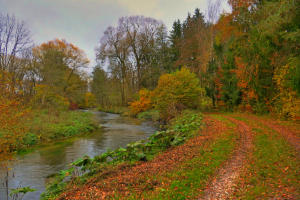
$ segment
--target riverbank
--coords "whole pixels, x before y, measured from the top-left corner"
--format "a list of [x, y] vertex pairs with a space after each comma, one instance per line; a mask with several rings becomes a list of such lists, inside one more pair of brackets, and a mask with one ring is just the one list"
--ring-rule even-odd
[[94, 131], [97, 127], [93, 114], [91, 113], [79, 110], [71, 111], [69, 110], [52, 112], [48, 110], [45, 109], [41, 110], [32, 110], [29, 115], [27, 120], [24, 121], [24, 127], [29, 127], [23, 137], [22, 140], [18, 141], [16, 152], [23, 153], [28, 151], [35, 146], [64, 139], [88, 133]]
[[123, 107], [109, 106], [100, 106], [96, 108], [98, 109], [96, 110], [103, 112], [115, 114], [128, 115], [128, 113], [129, 109], [127, 107]]

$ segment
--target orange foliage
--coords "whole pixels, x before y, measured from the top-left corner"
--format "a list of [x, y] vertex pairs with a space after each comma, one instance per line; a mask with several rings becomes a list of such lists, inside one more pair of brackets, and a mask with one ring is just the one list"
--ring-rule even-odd
[[84, 51], [80, 49], [71, 43], [69, 43], [64, 40], [55, 39], [55, 40], [44, 43], [37, 47], [33, 48], [33, 54], [38, 57], [42, 57], [44, 52], [50, 50], [55, 50], [61, 52], [62, 52], [65, 57], [65, 61], [67, 65], [71, 68], [78, 67], [76, 66], [81, 65], [81, 67], [86, 64], [90, 62], [89, 61], [86, 57]]
[[27, 112], [23, 107], [21, 103], [20, 96], [17, 91], [10, 91], [9, 86], [11, 83], [9, 79], [6, 77], [10, 76], [4, 72], [0, 72], [0, 163], [11, 158], [13, 152], [16, 148], [25, 131], [22, 126], [22, 120]]
[[143, 112], [149, 110], [152, 106], [151, 98], [152, 96], [152, 92], [146, 89], [143, 89], [139, 91], [139, 98], [138, 100], [131, 103], [130, 104], [130, 111], [132, 115], [136, 115], [141, 112]]
[[248, 8], [256, 1], [254, 0], [228, 0], [229, 5], [232, 7], [232, 11], [235, 12], [240, 12], [238, 11], [242, 8]]
[[[244, 104], [243, 110], [252, 111], [251, 104], [250, 106], [250, 101], [254, 99], [257, 99], [258, 97], [255, 91], [249, 86], [250, 76], [251, 78], [250, 73], [254, 73], [255, 74], [256, 72], [248, 72], [247, 69], [247, 64], [243, 62], [242, 58], [240, 57], [235, 57], [235, 61], [236, 69], [232, 71], [235, 73], [238, 80], [237, 86], [238, 84], [238, 86], [241, 90], [243, 94], [242, 97]], [[255, 67], [256, 71], [257, 71], [257, 67]], [[250, 67], [251, 69], [254, 67]]]

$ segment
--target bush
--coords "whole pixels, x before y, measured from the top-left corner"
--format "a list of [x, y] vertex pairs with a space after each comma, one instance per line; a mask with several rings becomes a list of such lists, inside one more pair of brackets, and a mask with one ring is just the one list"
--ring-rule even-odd
[[139, 98], [138, 100], [131, 103], [130, 104], [130, 113], [134, 116], [136, 116], [138, 113], [149, 110], [152, 106], [151, 98], [152, 94], [152, 92], [146, 89], [143, 89], [139, 91]]
[[196, 76], [196, 74], [190, 72], [187, 68], [183, 67], [181, 70], [171, 74], [165, 74], [160, 77], [157, 88], [154, 91], [154, 96], [153, 98], [154, 106], [160, 113], [162, 119], [167, 120], [171, 119], [179, 113], [186, 108], [193, 108], [197, 107], [202, 91], [204, 91], [199, 84], [199, 80]]
[[35, 134], [31, 133], [27, 133], [23, 139], [23, 144], [29, 146], [31, 146], [37, 144], [38, 140], [38, 136]]

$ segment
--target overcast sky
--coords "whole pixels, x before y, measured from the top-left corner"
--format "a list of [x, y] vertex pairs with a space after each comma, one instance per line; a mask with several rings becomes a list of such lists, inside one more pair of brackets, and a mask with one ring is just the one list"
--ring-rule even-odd
[[[188, 12], [192, 13], [197, 6], [204, 14], [210, 0], [0, 0], [0, 12], [6, 14], [6, 13], [15, 15], [19, 19], [25, 21], [32, 33], [35, 44], [46, 42], [55, 38], [64, 39], [74, 44], [85, 51], [91, 62], [89, 71], [91, 71], [95, 61], [95, 54], [94, 50], [98, 43], [105, 29], [111, 25], [116, 25], [119, 17], [133, 15], [142, 15], [155, 18], [164, 22], [169, 30], [176, 19], [184, 20]], [[222, 7], [226, 10], [226, 6]]]

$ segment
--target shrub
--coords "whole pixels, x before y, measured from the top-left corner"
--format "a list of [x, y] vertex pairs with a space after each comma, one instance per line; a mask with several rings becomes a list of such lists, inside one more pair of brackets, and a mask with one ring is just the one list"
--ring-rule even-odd
[[37, 144], [38, 140], [38, 136], [35, 134], [31, 133], [27, 133], [24, 137], [23, 140], [23, 144], [26, 145], [30, 146], [33, 145]]
[[195, 108], [197, 105], [201, 96], [202, 89], [199, 84], [199, 80], [196, 76], [196, 74], [190, 72], [187, 68], [183, 67], [181, 70], [171, 74], [165, 74], [160, 77], [157, 88], [154, 91], [154, 95], [153, 100], [155, 108], [160, 111], [161, 118], [165, 120], [172, 118], [178, 114], [182, 110], [186, 108]]
[[131, 103], [130, 104], [130, 113], [135, 116], [139, 113], [145, 111], [149, 110], [152, 106], [151, 98], [152, 94], [152, 92], [146, 89], [143, 89], [139, 91], [139, 98], [138, 100]]

